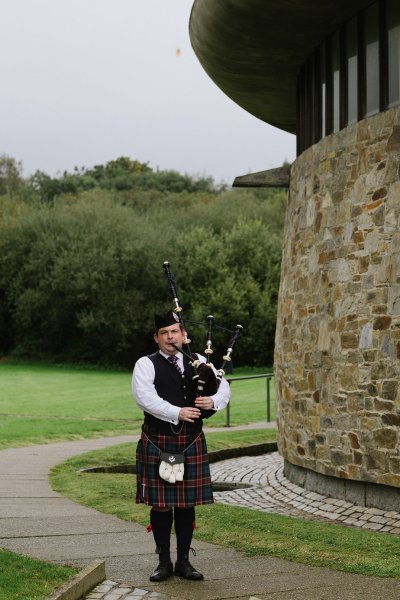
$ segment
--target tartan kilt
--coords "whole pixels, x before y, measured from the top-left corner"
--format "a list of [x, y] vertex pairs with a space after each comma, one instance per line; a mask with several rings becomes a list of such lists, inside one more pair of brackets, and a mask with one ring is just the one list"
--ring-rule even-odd
[[[136, 455], [137, 486], [136, 497], [136, 502], [160, 508], [170, 507], [187, 508], [197, 505], [213, 503], [213, 496], [207, 449], [205, 437], [203, 432], [189, 435], [165, 435], [143, 431], [137, 446]], [[157, 448], [162, 451], [174, 453], [181, 452], [190, 445], [185, 454], [184, 480], [180, 482], [170, 483], [162, 479], [159, 475], [160, 454]]]

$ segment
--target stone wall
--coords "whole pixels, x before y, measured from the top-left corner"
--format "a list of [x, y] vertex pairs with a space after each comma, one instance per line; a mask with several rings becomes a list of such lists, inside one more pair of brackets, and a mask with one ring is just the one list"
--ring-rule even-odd
[[280, 452], [289, 463], [329, 476], [400, 487], [400, 125], [400, 108], [373, 116], [324, 139], [304, 152], [292, 166], [290, 194], [287, 213], [275, 350], [275, 366], [278, 421], [278, 444]]

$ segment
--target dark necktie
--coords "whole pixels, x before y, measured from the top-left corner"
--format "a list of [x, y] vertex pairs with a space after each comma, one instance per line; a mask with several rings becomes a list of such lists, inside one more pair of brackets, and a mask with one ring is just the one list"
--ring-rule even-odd
[[178, 364], [178, 359], [175, 355], [173, 356], [169, 356], [168, 358], [169, 362], [171, 362], [175, 368], [179, 373], [181, 376], [182, 374], [182, 372]]

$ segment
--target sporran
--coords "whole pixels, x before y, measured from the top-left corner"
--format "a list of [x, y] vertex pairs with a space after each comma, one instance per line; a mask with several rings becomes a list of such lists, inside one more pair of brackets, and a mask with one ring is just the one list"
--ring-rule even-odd
[[174, 483], [178, 481], [183, 481], [184, 474], [185, 460], [183, 453], [175, 453], [161, 452], [160, 457], [159, 474], [161, 478], [169, 483]]

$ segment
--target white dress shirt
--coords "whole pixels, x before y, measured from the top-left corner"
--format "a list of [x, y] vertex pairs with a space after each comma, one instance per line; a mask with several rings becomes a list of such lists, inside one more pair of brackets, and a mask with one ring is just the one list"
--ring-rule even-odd
[[[136, 363], [133, 371], [132, 382], [132, 390], [137, 403], [140, 408], [155, 417], [167, 422], [177, 425], [179, 421], [179, 414], [181, 407], [176, 406], [166, 401], [158, 395], [154, 385], [155, 371], [153, 362], [146, 356], [139, 359]], [[216, 411], [224, 409], [230, 400], [230, 386], [226, 380], [222, 378], [217, 393], [211, 396], [214, 405], [212, 409]], [[183, 373], [184, 367], [182, 353], [178, 352], [176, 355], [178, 361], [177, 363]], [[204, 356], [196, 354], [201, 362], [207, 362]], [[160, 351], [161, 355], [167, 358], [169, 356]], [[215, 368], [212, 369], [216, 372]]]

